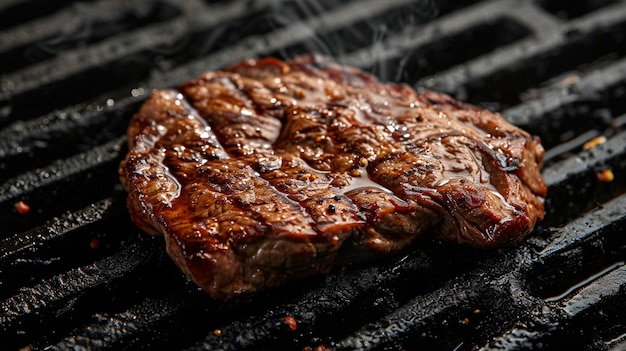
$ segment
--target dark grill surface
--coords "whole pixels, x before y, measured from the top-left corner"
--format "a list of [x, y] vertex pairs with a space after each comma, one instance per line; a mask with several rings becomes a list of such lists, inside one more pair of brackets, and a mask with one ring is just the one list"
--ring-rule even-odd
[[[5, 0], [0, 7], [0, 350], [276, 350], [531, 350], [621, 350], [626, 348], [626, 96], [626, 1], [611, 0], [361, 1], [352, 0], [232, 1], [119, 0], [63, 1]], [[207, 70], [219, 69], [244, 58], [274, 55], [285, 59], [307, 52], [324, 53], [346, 64], [364, 68], [382, 78], [445, 92], [471, 103], [502, 112], [509, 121], [541, 137], [547, 150], [544, 176], [549, 188], [546, 218], [522, 247], [488, 252], [423, 240], [412, 251], [359, 266], [338, 268], [328, 276], [316, 277], [228, 303], [215, 302], [187, 280], [164, 252], [164, 240], [143, 234], [130, 222], [116, 168], [126, 152], [125, 131], [129, 120], [152, 88], [172, 87]], [[20, 200], [30, 207], [29, 213], [18, 213]], [[591, 140], [601, 140], [594, 148], [584, 144]]]

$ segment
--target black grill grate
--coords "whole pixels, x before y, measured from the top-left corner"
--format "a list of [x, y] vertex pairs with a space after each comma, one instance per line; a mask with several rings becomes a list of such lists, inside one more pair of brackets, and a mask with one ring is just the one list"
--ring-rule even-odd
[[[0, 290], [0, 350], [234, 350], [238, 349], [351, 350], [531, 350], [618, 350], [626, 348], [626, 194], [626, 1], [491, 0], [477, 1], [342, 0], [184, 1], [164, 0], [116, 1], [47, 1], [43, 7], [30, 0], [7, 0], [0, 5]], [[125, 128], [150, 89], [174, 86], [207, 70], [218, 69], [244, 58], [272, 55], [285, 58], [312, 51], [327, 54], [346, 64], [361, 67], [383, 78], [442, 91], [481, 106], [501, 111], [508, 120], [541, 137], [548, 150], [543, 174], [549, 187], [546, 218], [524, 245], [514, 249], [485, 252], [425, 240], [405, 254], [358, 266], [338, 268], [328, 276], [308, 279], [244, 299], [222, 303], [211, 300], [181, 274], [164, 252], [162, 240], [142, 234], [128, 219], [123, 191], [117, 179], [117, 166], [126, 153]], [[31, 209], [20, 215], [14, 205], [23, 200]], [[586, 141], [602, 137], [607, 140], [592, 148], [585, 147]], [[298, 325], [293, 331], [284, 317], [292, 317]]]

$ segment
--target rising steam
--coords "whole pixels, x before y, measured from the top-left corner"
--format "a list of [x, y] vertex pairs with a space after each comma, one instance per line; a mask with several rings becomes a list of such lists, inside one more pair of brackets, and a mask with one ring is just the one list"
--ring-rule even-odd
[[[357, 50], [378, 45], [384, 42], [389, 36], [417, 26], [435, 18], [438, 14], [438, 2], [431, 0], [419, 0], [417, 1], [388, 1], [389, 7], [381, 12], [373, 12], [370, 17], [356, 19], [346, 18], [339, 28], [334, 28], [312, 31], [310, 40], [290, 46], [283, 47], [277, 54], [280, 58], [289, 59], [302, 54], [315, 53], [331, 57], [339, 61], [344, 56]], [[330, 10], [339, 12], [341, 7], [356, 6], [370, 6], [372, 1], [340, 1], [318, 0], [300, 0], [293, 2], [293, 6], [274, 5], [268, 13], [264, 20], [275, 28], [283, 28], [295, 23], [300, 23], [316, 17], [324, 16]], [[398, 67], [389, 67], [386, 61], [374, 58], [369, 62], [375, 62], [373, 67], [363, 67], [384, 80], [397, 80]]]

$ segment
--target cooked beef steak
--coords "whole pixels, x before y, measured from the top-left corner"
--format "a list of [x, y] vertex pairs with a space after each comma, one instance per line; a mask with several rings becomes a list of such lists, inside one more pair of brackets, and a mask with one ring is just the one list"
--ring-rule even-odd
[[537, 139], [504, 121], [501, 116], [454, 100], [443, 94], [426, 91], [419, 94], [404, 84], [383, 84], [360, 70], [344, 67], [320, 57], [308, 56], [285, 62], [276, 59], [248, 60], [220, 72], [210, 72], [182, 85], [178, 91], [154, 91], [130, 123], [128, 138], [130, 151], [120, 167], [121, 181], [129, 193], [128, 201], [131, 217], [145, 232], [165, 236], [167, 251], [182, 270], [214, 298], [224, 299], [278, 285], [286, 280], [329, 271], [333, 266], [403, 249], [427, 232], [437, 239], [489, 249], [519, 243], [543, 217], [542, 197], [547, 193], [539, 172], [544, 150]]

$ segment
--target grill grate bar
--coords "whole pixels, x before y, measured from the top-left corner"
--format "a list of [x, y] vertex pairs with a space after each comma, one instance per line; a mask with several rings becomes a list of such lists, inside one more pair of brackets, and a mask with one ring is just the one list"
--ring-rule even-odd
[[602, 133], [596, 129], [592, 129], [572, 139], [558, 145], [546, 151], [544, 157], [544, 162], [550, 162], [554, 159], [561, 155], [567, 154], [572, 152], [578, 149], [582, 149], [586, 143], [602, 135]]
[[39, 61], [52, 57], [68, 48], [91, 43], [124, 31], [169, 19], [180, 14], [177, 9], [162, 2], [155, 2], [144, 0], [130, 3], [119, 0], [100, 1], [80, 6], [72, 6], [34, 22], [28, 22], [22, 25], [6, 31], [0, 34], [0, 56], [4, 63], [3, 70], [12, 71]]
[[[605, 203], [581, 217], [556, 230], [548, 231], [549, 237], [546, 241], [537, 243], [537, 249], [539, 253], [534, 264], [529, 267], [528, 276], [528, 285], [533, 294], [549, 300], [556, 296], [560, 296], [589, 277], [593, 276], [617, 263], [624, 261], [626, 247], [623, 240], [623, 231], [620, 226], [624, 225], [626, 217], [623, 213], [623, 209], [626, 202], [626, 195], [621, 195], [615, 199]], [[566, 274], [563, 269], [563, 262], [567, 262]]]
[[609, 346], [611, 347], [606, 350], [611, 351], [617, 351], [624, 350], [626, 347], [626, 334], [623, 334], [613, 340], [608, 341], [603, 343], [603, 345], [598, 345], [598, 349], [602, 347], [602, 346], [606, 347]]
[[[541, 124], [543, 118], [548, 114], [557, 115], [553, 112], [578, 101], [585, 102], [601, 102], [600, 97], [610, 92], [611, 88], [626, 85], [624, 74], [626, 71], [626, 59], [623, 59], [603, 69], [595, 71], [580, 78], [580, 81], [568, 87], [565, 91], [561, 88], [545, 94], [541, 98], [530, 101], [516, 106], [503, 112], [503, 115], [512, 123], [518, 125], [536, 128]], [[558, 120], [550, 124], [556, 125], [566, 121]], [[554, 131], [545, 128], [540, 132], [549, 133]], [[573, 116], [568, 115], [564, 115], [560, 118], [573, 118]], [[553, 116], [557, 118], [560, 116]]]
[[[381, 296], [385, 285], [399, 279], [407, 280], [406, 275], [419, 271], [427, 271], [430, 264], [423, 254], [396, 258], [402, 265], [391, 264], [395, 269], [393, 275], [385, 274], [390, 267], [371, 267], [365, 270], [348, 271], [329, 278], [333, 281], [322, 282], [314, 282], [315, 288], [310, 290], [296, 285], [295, 289], [305, 289], [306, 293], [298, 292], [298, 298], [294, 300], [292, 288], [257, 297], [262, 300], [266, 300], [258, 314], [238, 316], [238, 307], [245, 307], [246, 313], [250, 308], [245, 301], [234, 301], [226, 304], [213, 301], [207, 305], [206, 295], [192, 287], [195, 292], [184, 291], [174, 293], [155, 300], [148, 298], [128, 310], [111, 316], [98, 314], [94, 317], [95, 321], [83, 330], [78, 332], [56, 344], [56, 349], [72, 349], [88, 346], [93, 350], [116, 349], [116, 345], [124, 339], [136, 337], [135, 333], [143, 333], [161, 323], [176, 323], [180, 319], [206, 320], [207, 324], [197, 331], [199, 336], [209, 332], [203, 341], [189, 349], [201, 349], [209, 347], [217, 347], [221, 349], [237, 349], [241, 347], [274, 345], [277, 336], [288, 336], [294, 333], [283, 320], [286, 315], [293, 316], [298, 322], [298, 329], [310, 333], [319, 327], [320, 320], [331, 322], [337, 315], [344, 315], [347, 308], [361, 314], [358, 302], [371, 295]], [[123, 328], [111, 336], [111, 330], [119, 320], [132, 317], [132, 328]], [[176, 338], [176, 332], [154, 336], [161, 342], [165, 339]], [[386, 312], [397, 304], [390, 301], [380, 302]], [[221, 319], [210, 318], [227, 310], [228, 315]], [[274, 346], [285, 346], [283, 341]], [[211, 331], [219, 329], [219, 335]], [[185, 294], [183, 299], [179, 294]], [[206, 310], [198, 307], [203, 306]]]
[[626, 266], [623, 265], [602, 276], [592, 283], [570, 298], [567, 298], [560, 306], [562, 310], [570, 319], [581, 315], [589, 310], [594, 306], [606, 302], [604, 296], [619, 296], [620, 291], [626, 286]]
[[[75, 98], [75, 102], [87, 100], [105, 92], [147, 78], [149, 74], [148, 70], [153, 69], [159, 64], [154, 59], [164, 54], [159, 48], [164, 47], [176, 47], [176, 43], [184, 42], [186, 36], [197, 29], [197, 25], [209, 26], [241, 16], [248, 8], [238, 2], [230, 6], [212, 7], [208, 11], [201, 2], [197, 0], [171, 4], [175, 8], [180, 8], [185, 17], [178, 17], [162, 23], [127, 32], [123, 32], [123, 36], [114, 36], [93, 44], [85, 49], [69, 50], [57, 57], [3, 76], [0, 92], [0, 104], [10, 106], [10, 115], [22, 119], [31, 118], [45, 111], [61, 107], [57, 101], [65, 101], [69, 98], [64, 93], [57, 97], [53, 96], [63, 87], [74, 87], [86, 83], [80, 79], [88, 74], [95, 75], [92, 81], [113, 83], [101, 76], [107, 67], [109, 76], [112, 72], [125, 71], [115, 79], [119, 82], [114, 86], [87, 85], [83, 90], [74, 93], [82, 98]], [[32, 105], [33, 100], [43, 100], [47, 103], [39, 109]]]
[[[580, 348], [581, 345], [597, 345], [588, 349], [603, 350], [618, 344], [621, 339], [615, 336], [623, 335], [626, 331], [626, 325], [618, 322], [607, 325], [602, 323], [613, 314], [622, 315], [626, 298], [626, 290], [623, 286], [625, 281], [626, 267], [623, 262], [626, 257], [626, 245], [623, 240], [623, 229], [626, 219], [623, 209], [626, 204], [626, 195], [622, 195], [561, 228], [538, 247], [537, 256], [526, 270], [526, 281], [532, 294], [544, 298], [540, 311], [518, 325], [496, 337], [483, 348], [487, 350], [530, 350], [542, 344], [544, 348], [557, 349]], [[568, 262], [567, 268], [557, 263]], [[599, 325], [603, 326], [601, 331], [594, 329]]]
[[[626, 5], [622, 2], [574, 20], [564, 24], [557, 19], [551, 20], [539, 11], [529, 2], [521, 4], [514, 1], [506, 4], [507, 9], [502, 10], [506, 15], [516, 19], [530, 28], [535, 33], [533, 39], [519, 45], [513, 46], [467, 62], [462, 65], [439, 73], [435, 76], [421, 78], [417, 85], [448, 92], [461, 97], [468, 97], [462, 90], [469, 89], [473, 84], [487, 88], [504, 80], [498, 77], [508, 72], [515, 72], [527, 64], [532, 71], [545, 65], [544, 61], [554, 57], [559, 58], [558, 49], [567, 46], [570, 42], [594, 37], [593, 33], [600, 29], [618, 25], [623, 22], [626, 11]], [[558, 63], [553, 70], [545, 71], [551, 73], [558, 69]], [[581, 49], [577, 54], [581, 56], [585, 52]]]
[[[330, 276], [323, 282], [317, 281], [314, 286], [299, 292], [295, 300], [290, 290], [274, 292], [279, 295], [270, 297], [269, 306], [261, 313], [233, 321], [216, 327], [221, 332], [217, 335], [212, 333], [188, 350], [227, 349], [285, 347], [284, 341], [296, 332], [304, 336], [312, 345], [294, 343], [291, 347], [317, 346], [338, 331], [327, 328], [340, 318], [342, 325], [341, 332], [354, 328], [360, 321], [379, 317], [390, 311], [404, 299], [406, 293], [389, 287], [403, 286], [403, 282], [409, 281], [415, 275], [425, 274], [432, 282], [439, 280], [428, 272], [433, 262], [421, 253], [414, 254], [395, 258], [391, 264], [385, 264], [352, 271], [347, 269], [340, 269], [336, 275]], [[291, 330], [285, 320], [287, 316], [292, 317], [297, 323], [297, 330]], [[369, 305], [374, 300], [375, 304]], [[344, 318], [351, 315], [350, 319]]]
[[[528, 329], [516, 327], [509, 330], [485, 345], [481, 350], [531, 350], [539, 348], [545, 348], [558, 350], [575, 349], [582, 349], [581, 345], [590, 345], [584, 350], [609, 350], [618, 349], [623, 343], [623, 339], [626, 332], [626, 325], [617, 321], [609, 326], [602, 326], [604, 321], [609, 318], [619, 319], [624, 312], [623, 303], [626, 299], [626, 290], [624, 286], [626, 275], [626, 266], [622, 265], [584, 287], [581, 291], [567, 299], [558, 303], [550, 303], [543, 307], [543, 312], [538, 315], [545, 319], [536, 318], [531, 322], [527, 322]], [[568, 326], [563, 328], [558, 326]]]
[[248, 58], [268, 55], [279, 53], [281, 49], [313, 39], [320, 33], [343, 28], [354, 22], [370, 18], [373, 14], [377, 14], [396, 7], [410, 5], [411, 0], [396, 0], [383, 2], [370, 0], [341, 5], [332, 12], [324, 13], [319, 16], [295, 23], [284, 28], [280, 28], [268, 34], [244, 38], [233, 45], [211, 53], [205, 57], [194, 60], [181, 67], [155, 76], [150, 85], [159, 86], [167, 86], [174, 82], [181, 82], [199, 75], [208, 70], [217, 70], [228, 66], [234, 62], [244, 60]]
[[[169, 73], [168, 67], [160, 67], [155, 58], [168, 55], [160, 51], [164, 48], [177, 48], [190, 33], [205, 31], [220, 23], [237, 18], [250, 9], [238, 2], [229, 7], [218, 7], [207, 11], [194, 1], [186, 3], [183, 13], [196, 20], [185, 18], [176, 18], [161, 25], [157, 25], [126, 33], [124, 37], [114, 38], [92, 45], [86, 50], [79, 50], [68, 52], [63, 56], [31, 66], [3, 77], [3, 88], [0, 92], [0, 104], [11, 106], [11, 114], [24, 119], [44, 110], [33, 107], [30, 101], [41, 98], [41, 92], [45, 91], [48, 96], [43, 96], [51, 105], [69, 99], [65, 96], [56, 99], [52, 96], [62, 88], [58, 85], [80, 85], [81, 77], [90, 72], [95, 76], [92, 80], [107, 81], [99, 75], [105, 66], [109, 72], [124, 70], [129, 72], [116, 78], [120, 82], [117, 87], [126, 85], [138, 80], [149, 80], [148, 89], [155, 87], [167, 87], [188, 79], [191, 70], [195, 77], [211, 67], [216, 68], [212, 58], [203, 61], [202, 67], [193, 64], [184, 70], [188, 73], [181, 77], [176, 73]], [[409, 0], [397, 0], [383, 3], [370, 1], [356, 5], [344, 5], [335, 11], [310, 19], [284, 29], [278, 28], [267, 37], [234, 38], [242, 44], [235, 45], [235, 55], [228, 60], [220, 60], [221, 68], [230, 64], [238, 57], [243, 59], [281, 47], [276, 40], [287, 40], [283, 43], [294, 43], [311, 39], [320, 28], [342, 27], [357, 19], [366, 19], [371, 13], [401, 5], [410, 4]], [[87, 86], [78, 95], [84, 94], [78, 101], [93, 98], [116, 87], [100, 87]], [[149, 75], [148, 69], [153, 69], [157, 79], [156, 83]], [[129, 57], [134, 57], [138, 62], [129, 61]], [[47, 107], [58, 108], [63, 106], [54, 105]], [[98, 93], [86, 91], [96, 89]], [[265, 48], [261, 42], [270, 46]], [[98, 65], [102, 68], [94, 71]]]
[[[466, 8], [461, 11], [448, 14], [437, 20], [423, 25], [418, 23], [409, 26], [401, 32], [384, 40], [376, 42], [372, 45], [348, 54], [340, 59], [346, 64], [361, 67], [370, 67], [379, 62], [384, 66], [390, 61], [397, 61], [409, 55], [418, 55], [430, 46], [441, 53], [441, 48], [436, 43], [451, 37], [459, 36], [483, 23], [491, 23], [496, 19], [509, 19], [525, 27], [534, 28], [540, 21], [536, 21], [530, 26], [526, 25], [526, 16], [518, 16], [519, 13], [527, 14], [529, 6], [519, 2], [493, 1], [484, 1]], [[420, 72], [419, 76], [405, 82], [412, 84], [419, 78], [423, 78], [417, 86], [432, 86], [432, 77], [426, 77]], [[499, 47], [499, 51], [506, 50], [505, 44], [495, 45], [491, 49]], [[476, 45], [485, 40], [484, 36], [473, 41]], [[546, 17], [540, 12], [535, 16], [530, 18], [536, 19]], [[393, 75], [385, 74], [381, 76], [393, 79]], [[461, 39], [458, 45], [467, 46]], [[442, 74], [438, 72], [437, 77], [438, 82]], [[512, 6], [516, 7], [514, 11], [511, 10]], [[434, 61], [428, 64], [436, 64]], [[459, 84], [455, 82], [455, 87]]]
[[[626, 187], [623, 176], [626, 171], [626, 132], [622, 132], [607, 140], [607, 142], [591, 149], [582, 151], [567, 159], [551, 165], [543, 170], [544, 180], [549, 187], [549, 194], [546, 200], [546, 219], [541, 226], [553, 226], [561, 224], [571, 219], [592, 206], [597, 202], [607, 201], [622, 189]], [[610, 180], [602, 178], [602, 171], [610, 170], [615, 179]]]
[[[625, 281], [626, 267], [623, 263], [617, 264], [607, 273], [587, 282], [586, 286], [572, 296], [556, 303], [549, 303], [528, 293], [524, 276], [547, 270], [561, 270], [560, 274], [579, 276], [571, 266], [566, 274], [549, 257], [560, 252], [551, 244], [541, 252], [529, 251], [524, 247], [509, 255], [484, 263], [498, 269], [487, 274], [482, 268], [452, 281], [441, 289], [425, 295], [420, 296], [374, 323], [366, 325], [355, 334], [336, 343], [335, 349], [362, 349], [367, 350], [400, 348], [409, 345], [433, 345], [434, 349], [452, 348], [458, 343], [468, 343], [463, 332], [445, 329], [455, 329], [451, 325], [463, 319], [462, 328], [469, 328], [468, 323], [476, 323], [478, 330], [473, 330], [474, 342], [479, 342], [480, 330], [501, 331], [502, 336], [494, 339], [492, 345], [485, 349], [528, 349], [561, 331], [554, 330], [557, 325], [567, 325], [581, 333], [576, 340], [557, 339], [562, 342], [558, 349], [567, 349], [568, 345], [577, 345], [581, 335], [589, 335], [595, 325], [587, 323], [588, 317], [583, 312], [598, 309], [615, 301], [622, 301], [626, 296]], [[569, 242], [562, 246], [570, 251], [588, 250], [592, 247], [608, 247], [622, 251], [618, 254], [623, 258], [626, 250], [623, 240], [620, 248], [610, 244], [611, 237], [624, 236], [620, 231], [607, 235], [607, 228], [623, 227], [626, 216], [622, 213], [626, 202], [626, 194], [588, 214], [572, 224], [563, 228], [560, 237]], [[562, 277], [551, 276], [536, 282], [537, 277], [527, 278], [538, 285], [549, 285], [555, 281], [563, 281]], [[473, 312], [478, 309], [489, 317], [475, 322], [471, 319], [478, 319]], [[534, 329], [520, 329], [520, 326], [533, 322]], [[517, 348], [511, 343], [518, 343], [524, 347]], [[582, 262], [583, 265], [592, 265], [591, 262]]]
[[[244, 326], [248, 327], [251, 325], [256, 329], [258, 334], [256, 336], [248, 334], [245, 335], [241, 334], [236, 340], [243, 340], [254, 345], [267, 343], [271, 343], [275, 335], [282, 335], [289, 331], [285, 329], [286, 327], [282, 319], [287, 313], [294, 314], [297, 320], [301, 321], [301, 328], [306, 328], [308, 318], [305, 312], [301, 315], [292, 313], [299, 308], [303, 311], [308, 311], [315, 307], [314, 301], [340, 301], [339, 296], [328, 296], [324, 299], [319, 299], [319, 295], [312, 294], [315, 298], [306, 301], [302, 306], [290, 305], [282, 308], [281, 313], [275, 312], [268, 314], [263, 314], [259, 317], [246, 320], [233, 322], [231, 325], [224, 326], [223, 335], [227, 335], [232, 331], [240, 331]], [[414, 330], [433, 318], [437, 318], [443, 320], [452, 315], [460, 310], [470, 311], [476, 304], [469, 303], [472, 301], [478, 301], [482, 296], [480, 290], [477, 290], [479, 295], [473, 295], [464, 299], [456, 297], [448, 297], [454, 301], [460, 301], [457, 305], [451, 305], [451, 310], [444, 309], [436, 310], [430, 315], [425, 315], [419, 324], [411, 324], [409, 330]], [[613, 157], [619, 157], [620, 153], [612, 154], [617, 146], [623, 148], [624, 142], [624, 135], [622, 134], [614, 138], [592, 150], [586, 151], [585, 154], [594, 154], [599, 156], [592, 157], [600, 164]], [[575, 166], [574, 174], [588, 173], [593, 168], [593, 164], [589, 167], [582, 167], [576, 162], [568, 160], [560, 164], [555, 165], [545, 171], [554, 177], [547, 176], [547, 180], [552, 188], [561, 183], [567, 181], [555, 176], [562, 173], [567, 167], [562, 165], [570, 163]], [[370, 336], [359, 336], [358, 341], [349, 338], [335, 346], [339, 349], [352, 347], [358, 343], [372, 343], [371, 339], [379, 339], [378, 337]], [[206, 338], [207, 339], [197, 346], [197, 350], [211, 345], [214, 346], [218, 345], [223, 347], [224, 340], [230, 340], [209, 334]], [[358, 283], [368, 276], [386, 276], [381, 272], [376, 273], [369, 271], [363, 271], [364, 276], [359, 276], [352, 280], [346, 280], [346, 277], [339, 277], [338, 280], [345, 281], [351, 286]], [[368, 295], [370, 293], [390, 283], [383, 279], [379, 285], [375, 285], [367, 288], [368, 290], [361, 292], [358, 296]], [[384, 344], [389, 343], [401, 343], [397, 340], [402, 340], [406, 339], [406, 334], [402, 333], [391, 338], [380, 341]], [[383, 303], [391, 307], [395, 306], [399, 303], [397, 302], [382, 299], [376, 303]], [[342, 287], [336, 291], [345, 301], [346, 287]], [[316, 329], [314, 321], [309, 321], [311, 329]], [[433, 269], [432, 264], [422, 269], [423, 270]], [[325, 304], [318, 302], [320, 304], [320, 310], [324, 310]], [[493, 291], [484, 292], [483, 290], [482, 294], [493, 294]], [[500, 300], [507, 300], [507, 296], [501, 296]], [[408, 306], [413, 306], [417, 301], [412, 301]], [[329, 316], [319, 317], [321, 319], [330, 318]], [[481, 279], [481, 284], [475, 283], [467, 283], [480, 285], [484, 283]], [[385, 320], [376, 323], [385, 324]], [[145, 321], [146, 325], [151, 325], [149, 321]], [[380, 346], [376, 341], [373, 345]], [[382, 270], [388, 270], [390, 267], [387, 267]], [[448, 285], [443, 290], [448, 290]], [[312, 336], [310, 340], [316, 340]], [[434, 293], [435, 296], [441, 292]], [[416, 263], [420, 262], [418, 258]], [[424, 302], [421, 306], [427, 304]], [[354, 297], [353, 301], [358, 298]], [[305, 310], [303, 306], [307, 306]], [[127, 332], [132, 334], [130, 330]], [[273, 322], [268, 324], [269, 321]]]
[[98, 166], [106, 162], [120, 158], [120, 153], [126, 140], [125, 137], [119, 137], [99, 147], [63, 160], [57, 161], [45, 168], [26, 173], [21, 176], [6, 182], [0, 187], [3, 191], [0, 200], [1, 203], [8, 202], [16, 199], [25, 194], [55, 182], [65, 181], [74, 174], [79, 173]]
[[[516, 280], [514, 268], [508, 272], [492, 275], [479, 270], [453, 280], [441, 289], [418, 297], [399, 307], [392, 313], [373, 323], [365, 325], [356, 333], [338, 342], [334, 348], [338, 350], [346, 350], [359, 349], [363, 350], [394, 349], [416, 345], [428, 345], [435, 349], [451, 349], [458, 345], [463, 344], [464, 328], [470, 323], [471, 319], [478, 318], [475, 310], [489, 318], [489, 326], [482, 325], [483, 328], [500, 328], [509, 326], [514, 320], [532, 307], [527, 301], [521, 301], [510, 293], [509, 289], [515, 289]], [[501, 267], [512, 268], [510, 259], [506, 258], [489, 263], [501, 263]], [[486, 306], [486, 300], [497, 305]]]
[[[37, 214], [53, 216], [58, 215], [64, 210], [77, 209], [85, 206], [96, 198], [101, 198], [112, 192], [121, 190], [117, 182], [117, 169], [125, 143], [125, 137], [120, 137], [90, 150], [65, 159], [55, 161], [48, 166], [23, 173], [16, 177], [8, 180], [0, 185], [0, 218], [7, 217], [4, 236], [43, 224], [44, 216], [33, 217], [31, 213], [17, 218], [13, 215], [14, 204], [20, 201], [26, 201]], [[101, 182], [107, 186], [92, 187], [86, 185], [90, 182]], [[59, 208], [58, 203], [63, 203], [66, 208]], [[77, 188], [81, 189], [80, 193], [75, 193]], [[66, 196], [72, 194], [71, 198]]]
[[[34, 3], [37, 1], [29, 0], [6, 0], [0, 3], [0, 29], [11, 28], [12, 26], [21, 25], [36, 19], [45, 23], [46, 19], [42, 16], [46, 16], [56, 12], [62, 12], [64, 8], [68, 7], [71, 3], [70, 1], [62, 0], [52, 0], [41, 3]], [[38, 28], [33, 28], [33, 31], [37, 31]]]
[[19, 175], [37, 168], [49, 167], [50, 160], [55, 159], [71, 158], [80, 150], [97, 149], [102, 145], [125, 134], [129, 116], [138, 110], [142, 100], [138, 97], [115, 101], [113, 106], [102, 107], [90, 105], [79, 109], [74, 107], [54, 112], [32, 120], [14, 123], [0, 130], [0, 167], [4, 168], [0, 177], [0, 181], [6, 181]]
[[[98, 350], [117, 350], [121, 348], [130, 349], [134, 347], [143, 348], [149, 347], [155, 349], [163, 348], [170, 344], [179, 346], [185, 343], [181, 338], [179, 327], [176, 323], [181, 320], [195, 317], [193, 311], [204, 304], [206, 300], [202, 299], [199, 294], [190, 294], [186, 291], [173, 293], [162, 298], [149, 298], [125, 311], [113, 314], [97, 314], [92, 317], [93, 322], [70, 336], [56, 343], [45, 347], [46, 350], [75, 350], [79, 349]], [[154, 328], [166, 331], [158, 334], [145, 332]], [[137, 334], [146, 334], [139, 338]]]
[[[43, 280], [32, 287], [24, 287], [16, 294], [0, 302], [0, 322], [4, 333], [21, 336], [23, 340], [35, 339], [35, 329], [30, 329], [39, 323], [41, 318], [60, 318], [64, 313], [71, 312], [76, 313], [74, 307], [85, 303], [89, 306], [95, 302], [93, 298], [99, 295], [107, 296], [106, 290], [113, 286], [117, 280], [123, 279], [128, 280], [130, 272], [137, 271], [143, 266], [149, 265], [155, 267], [154, 262], [160, 255], [158, 250], [146, 250], [145, 243], [131, 243], [114, 254], [102, 260], [86, 266], [74, 268], [53, 277]], [[48, 333], [55, 328], [54, 322], [47, 326], [47, 330], [40, 330], [37, 334]], [[29, 336], [20, 331], [25, 328], [29, 328]], [[65, 328], [67, 322], [61, 324], [60, 328]], [[97, 289], [95, 296], [89, 293]], [[101, 304], [107, 304], [105, 299]], [[19, 343], [20, 339], [13, 342]]]
[[82, 210], [64, 214], [60, 218], [56, 218], [40, 227], [5, 238], [0, 244], [0, 263], [7, 265], [22, 253], [28, 250], [29, 253], [33, 253], [39, 248], [45, 245], [48, 241], [57, 239], [77, 229], [100, 221], [107, 216], [111, 215], [111, 211], [118, 207], [116, 212], [121, 212], [119, 202], [120, 201], [113, 198], [109, 198], [95, 202]]
[[541, 250], [540, 257], [546, 259], [553, 255], [561, 255], [565, 251], [569, 251], [577, 249], [575, 244], [579, 242], [590, 241], [592, 235], [599, 236], [606, 241], [607, 237], [600, 230], [612, 229], [612, 227], [621, 222], [626, 220], [626, 215], [622, 210], [626, 205], [626, 196], [622, 195], [616, 199], [602, 205], [602, 207], [588, 213], [587, 215], [577, 219], [560, 228], [557, 232], [551, 234], [550, 238], [546, 247]]

